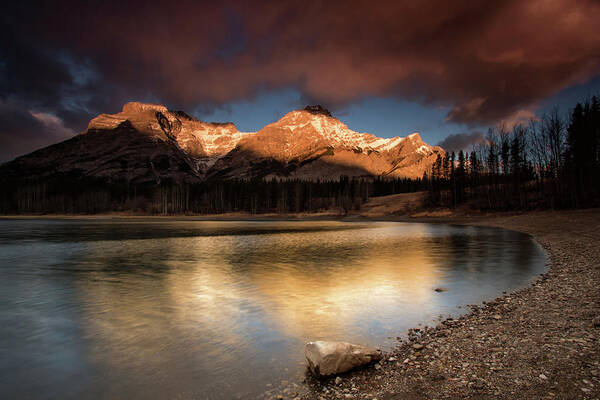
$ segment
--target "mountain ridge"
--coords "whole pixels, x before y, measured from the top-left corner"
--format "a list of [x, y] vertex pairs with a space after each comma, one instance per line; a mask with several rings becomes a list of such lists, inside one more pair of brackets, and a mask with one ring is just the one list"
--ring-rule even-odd
[[218, 123], [202, 121], [182, 111], [172, 111], [163, 105], [135, 102], [125, 104], [120, 112], [115, 114], [101, 114], [93, 118], [84, 132], [68, 140], [30, 153], [0, 166], [3, 175], [27, 178], [43, 177], [59, 173], [136, 182], [160, 182], [167, 179], [179, 182], [191, 182], [212, 179], [257, 178], [306, 179], [336, 179], [340, 176], [361, 177], [377, 176], [419, 178], [428, 170], [443, 149], [425, 144], [417, 132], [404, 137], [380, 138], [372, 134], [353, 131], [324, 108], [317, 105], [291, 111], [278, 120], [255, 132], [240, 132], [233, 122]]

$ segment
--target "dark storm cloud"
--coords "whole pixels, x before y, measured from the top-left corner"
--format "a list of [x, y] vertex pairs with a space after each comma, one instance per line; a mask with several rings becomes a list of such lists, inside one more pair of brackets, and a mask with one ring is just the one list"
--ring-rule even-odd
[[469, 150], [472, 145], [475, 145], [480, 143], [484, 143], [486, 140], [485, 136], [479, 131], [475, 131], [468, 133], [460, 133], [448, 135], [445, 139], [437, 144], [449, 153], [453, 151], [457, 152], [461, 150], [465, 151]]
[[540, 0], [458, 1], [426, 0], [417, 2], [327, 1], [246, 2], [210, 2], [50, 2], [9, 6], [2, 16], [1, 74], [0, 99], [17, 99], [34, 109], [55, 114], [71, 129], [82, 130], [88, 118], [99, 112], [116, 112], [124, 101], [150, 99], [188, 110], [225, 105], [233, 100], [249, 99], [261, 92], [279, 88], [297, 88], [306, 99], [336, 107], [370, 96], [389, 96], [449, 107], [448, 121], [477, 125], [512, 122], [531, 116], [538, 102], [568, 86], [588, 80], [600, 72], [600, 37], [597, 33], [597, 23], [600, 19], [600, 3], [592, 0]]
[[70, 54], [66, 45], [59, 42], [53, 43], [46, 32], [33, 30], [32, 26], [49, 17], [38, 14], [41, 8], [31, 3], [21, 2], [7, 5], [0, 17], [0, 33], [3, 39], [0, 44], [0, 162], [47, 145], [66, 139], [83, 130], [92, 116], [96, 114], [100, 106], [110, 109], [111, 103], [119, 98], [119, 90], [109, 92], [110, 82], [104, 82], [89, 72], [96, 69], [85, 60], [85, 55]]

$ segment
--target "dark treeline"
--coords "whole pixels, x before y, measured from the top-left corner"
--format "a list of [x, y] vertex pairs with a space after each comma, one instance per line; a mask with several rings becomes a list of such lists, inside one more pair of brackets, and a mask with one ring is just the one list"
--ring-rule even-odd
[[315, 212], [331, 210], [347, 211], [359, 208], [369, 197], [424, 190], [425, 186], [421, 179], [412, 179], [354, 178], [342, 177], [335, 181], [269, 180], [258, 179], [217, 181], [194, 184], [180, 184], [170, 183], [134, 185], [123, 183], [110, 183], [100, 180], [62, 176], [39, 182], [17, 182], [2, 184], [5, 189], [0, 196], [0, 213], [7, 214], [45, 213], [88, 214], [108, 212], [131, 211], [146, 214], [213, 214], [233, 212], [264, 213], [276, 213]]
[[537, 120], [532, 120], [528, 124], [517, 125], [510, 131], [502, 128], [490, 129], [485, 142], [475, 146], [468, 152], [453, 153], [438, 157], [431, 170], [424, 178], [428, 185], [429, 193], [428, 200], [429, 206], [453, 207], [462, 203], [469, 203], [472, 207], [480, 209], [501, 210], [544, 208], [592, 207], [600, 205], [600, 98], [593, 97], [582, 103], [578, 103], [567, 117], [562, 117], [557, 108]]

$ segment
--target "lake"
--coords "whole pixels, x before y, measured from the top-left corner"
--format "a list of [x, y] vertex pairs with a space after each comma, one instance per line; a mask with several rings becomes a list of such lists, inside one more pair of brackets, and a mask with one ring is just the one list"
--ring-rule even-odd
[[0, 398], [72, 399], [185, 398], [229, 399], [255, 397], [280, 381], [300, 379], [305, 372], [303, 345], [308, 340], [341, 340], [390, 349], [407, 329], [468, 311], [466, 305], [491, 299], [526, 285], [545, 270], [546, 255], [537, 243], [525, 234], [496, 228], [389, 222], [289, 221], [196, 221], [172, 219], [136, 219], [0, 220]]

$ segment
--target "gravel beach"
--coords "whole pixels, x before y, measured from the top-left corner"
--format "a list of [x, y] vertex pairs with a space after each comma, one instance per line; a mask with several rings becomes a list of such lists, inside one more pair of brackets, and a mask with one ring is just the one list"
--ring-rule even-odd
[[307, 374], [306, 381], [265, 394], [267, 398], [314, 399], [368, 399], [389, 400], [412, 399], [599, 399], [600, 392], [600, 209], [589, 210], [536, 212], [517, 215], [505, 215], [419, 219], [417, 221], [494, 226], [531, 233], [549, 254], [549, 270], [528, 287], [472, 308], [471, 312], [459, 318], [443, 320], [437, 326], [409, 330], [408, 339], [399, 337], [397, 349], [385, 354], [384, 360], [375, 365], [325, 381], [318, 381]]

